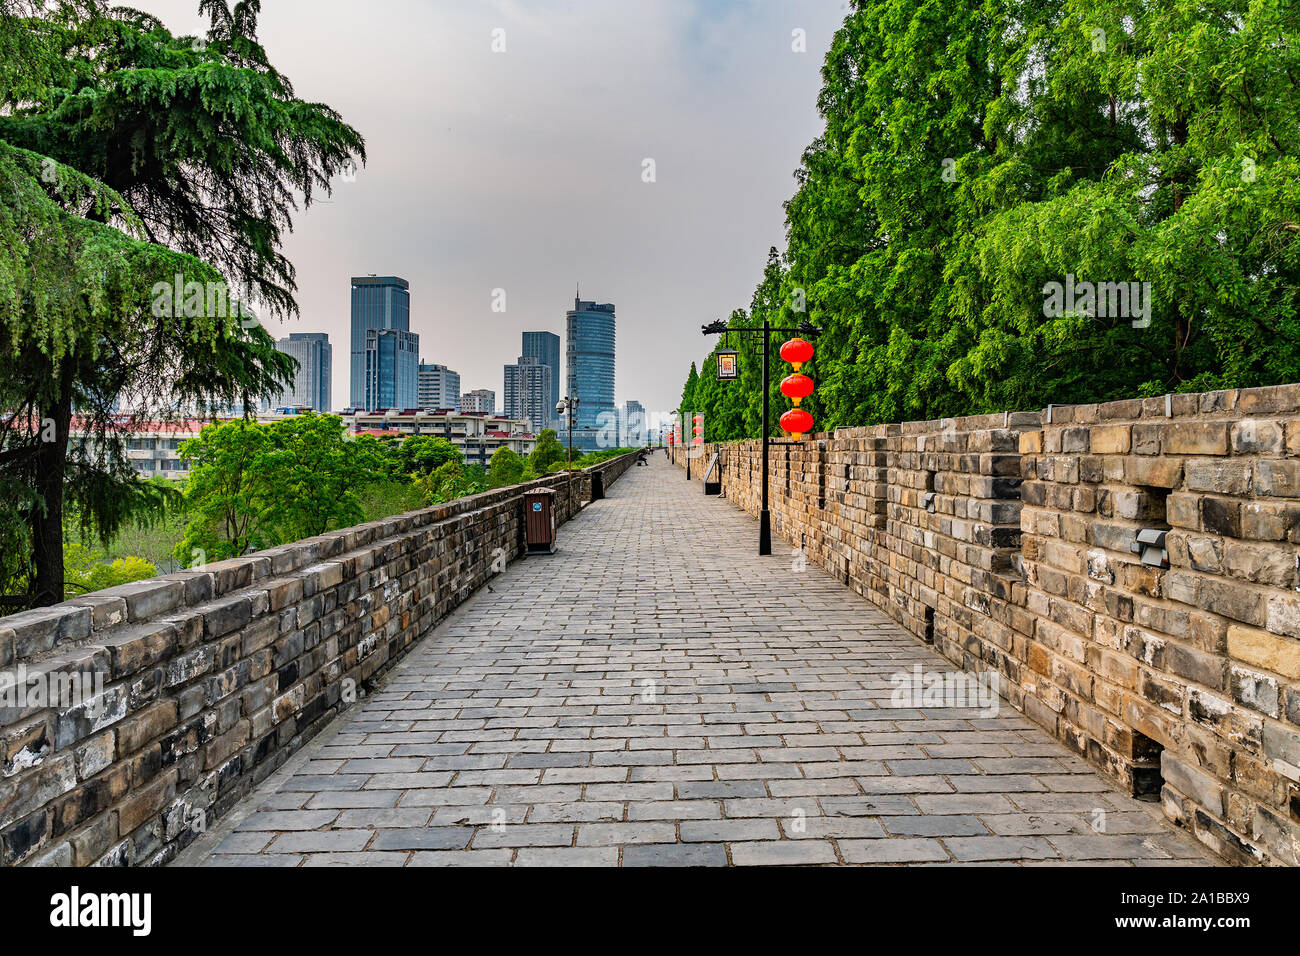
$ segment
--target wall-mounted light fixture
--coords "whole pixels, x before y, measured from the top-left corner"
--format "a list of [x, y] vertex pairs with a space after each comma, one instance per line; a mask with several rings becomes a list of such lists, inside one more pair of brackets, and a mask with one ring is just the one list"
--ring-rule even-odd
[[1143, 529], [1138, 532], [1135, 540], [1131, 547], [1131, 551], [1140, 556], [1140, 561], [1143, 565], [1165, 569], [1169, 568], [1168, 553], [1166, 547], [1166, 537], [1167, 531], [1162, 529]]

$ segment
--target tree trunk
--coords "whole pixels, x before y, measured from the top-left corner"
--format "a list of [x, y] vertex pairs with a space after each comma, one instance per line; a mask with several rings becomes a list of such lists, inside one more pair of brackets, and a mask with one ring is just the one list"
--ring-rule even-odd
[[[63, 601], [65, 584], [63, 546], [64, 487], [72, 411], [71, 374], [65, 370], [55, 406], [45, 411], [46, 417], [53, 420], [55, 441], [42, 442], [37, 457], [35, 488], [45, 507], [33, 510], [32, 523], [33, 555], [35, 570], [34, 607], [44, 607]], [[45, 422], [39, 424], [43, 435]]]

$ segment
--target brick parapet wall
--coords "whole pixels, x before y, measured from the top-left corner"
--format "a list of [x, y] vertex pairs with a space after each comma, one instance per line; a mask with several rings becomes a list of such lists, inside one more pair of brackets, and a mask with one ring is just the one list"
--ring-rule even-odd
[[[1165, 812], [1230, 862], [1300, 865], [1300, 470], [1300, 385], [1173, 396], [937, 421], [843, 429], [772, 450], [769, 492], [773, 531], [964, 669], [998, 671], [1007, 700], [1133, 793], [1160, 799]], [[719, 452], [724, 495], [753, 515], [759, 508], [757, 441], [706, 447], [694, 469]], [[1165, 531], [1168, 568], [1148, 565], [1131, 549], [1141, 530]]]
[[[567, 478], [560, 474], [190, 570], [102, 591], [52, 607], [0, 618], [0, 671], [103, 679], [104, 689], [94, 708], [0, 708], [0, 861], [5, 864], [148, 865], [165, 863], [356, 699], [444, 617], [523, 550], [523, 494], [538, 487], [554, 487], [558, 523], [571, 518]], [[599, 472], [607, 489], [636, 459], [631, 453], [574, 474], [573, 511], [590, 499], [592, 475]]]

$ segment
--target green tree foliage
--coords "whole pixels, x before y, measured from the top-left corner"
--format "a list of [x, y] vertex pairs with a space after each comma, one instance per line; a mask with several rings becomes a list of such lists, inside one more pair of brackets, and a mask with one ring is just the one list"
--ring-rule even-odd
[[460, 461], [463, 457], [454, 444], [445, 438], [438, 436], [412, 435], [406, 438], [396, 447], [397, 459], [401, 475], [407, 477], [418, 474], [427, 474], [450, 462]]
[[345, 424], [336, 416], [308, 414], [293, 416], [268, 425], [240, 420], [204, 427], [199, 437], [182, 443], [179, 455], [192, 463], [186, 495], [187, 513], [192, 517], [183, 540], [175, 549], [176, 558], [187, 566], [204, 561], [219, 560], [358, 523], [365, 517], [358, 491], [371, 481], [380, 461], [368, 446], [345, 440]]
[[158, 574], [158, 567], [143, 558], [136, 556], [128, 556], [105, 562], [103, 553], [76, 541], [65, 546], [64, 562], [66, 571], [65, 584], [65, 597], [69, 598], [138, 580], [148, 579]]
[[473, 465], [465, 466], [461, 460], [444, 463], [432, 472], [417, 477], [413, 485], [422, 492], [426, 504], [433, 505], [444, 503], [487, 490], [488, 484], [487, 474], [481, 466]]
[[[125, 457], [123, 424], [165, 417], [180, 408], [224, 406], [277, 392], [294, 367], [236, 298], [281, 316], [296, 313], [293, 267], [279, 251], [281, 233], [347, 163], [364, 158], [362, 139], [327, 107], [302, 101], [269, 63], [255, 38], [258, 0], [200, 0], [211, 24], [205, 38], [175, 37], [150, 15], [97, 2], [0, 0], [0, 323], [0, 353], [6, 365], [0, 396], [0, 588], [25, 604], [47, 604], [63, 599], [63, 501], [75, 503], [85, 529], [106, 540], [130, 521], [165, 504], [167, 490], [141, 481]], [[202, 308], [178, 310], [157, 288], [178, 278], [183, 289], [199, 288]], [[88, 442], [71, 442], [74, 409]]]
[[529, 463], [532, 471], [538, 475], [546, 474], [553, 470], [553, 466], [567, 462], [568, 456], [567, 448], [559, 442], [554, 429], [544, 429], [539, 435], [533, 451], [529, 457]]
[[501, 446], [494, 453], [490, 461], [488, 470], [489, 480], [488, 488], [498, 488], [519, 483], [523, 478], [525, 467], [524, 460], [515, 452], [507, 446]]
[[[805, 317], [824, 330], [810, 373], [819, 385], [810, 406], [819, 428], [1271, 383], [1300, 379], [1300, 88], [1300, 7], [1278, 0], [1175, 1], [1137, 6], [1112, 0], [1053, 0], [1032, 4], [977, 0], [857, 0], [825, 60], [819, 105], [826, 131], [806, 149], [787, 212], [787, 248], [769, 261], [745, 322], [793, 325]], [[745, 347], [739, 384], [717, 384], [711, 359], [687, 380], [682, 409], [706, 412], [706, 440], [758, 435], [758, 357]], [[1150, 309], [1119, 312], [1119, 287], [1052, 308], [1050, 283], [1068, 284], [1137, 283]], [[773, 419], [789, 404], [775, 389], [788, 368], [773, 356]]]

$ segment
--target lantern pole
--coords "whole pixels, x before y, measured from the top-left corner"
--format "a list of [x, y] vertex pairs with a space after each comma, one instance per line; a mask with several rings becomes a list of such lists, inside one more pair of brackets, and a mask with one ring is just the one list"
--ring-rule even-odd
[[[691, 437], [687, 442], [686, 453], [686, 458], [685, 475], [688, 482], [691, 480], [691, 453], [693, 450], [693, 430], [692, 428]], [[686, 439], [685, 430], [685, 417], [683, 411], [683, 438]]]
[[769, 412], [770, 392], [769, 366], [770, 336], [772, 332], [800, 334], [813, 339], [821, 332], [805, 319], [797, 328], [776, 327], [771, 324], [769, 317], [765, 314], [762, 326], [757, 328], [728, 327], [727, 322], [719, 320], [701, 327], [704, 334], [725, 334], [731, 331], [760, 334], [762, 344], [761, 372], [762, 384], [761, 487], [761, 505], [759, 519], [759, 555], [771, 555], [771, 533], [769, 503]]
[[771, 555], [771, 537], [769, 503], [769, 404], [770, 396], [769, 369], [770, 321], [765, 312], [762, 330], [762, 345], [761, 374], [762, 383], [761, 490], [761, 507], [759, 519], [759, 556]]

